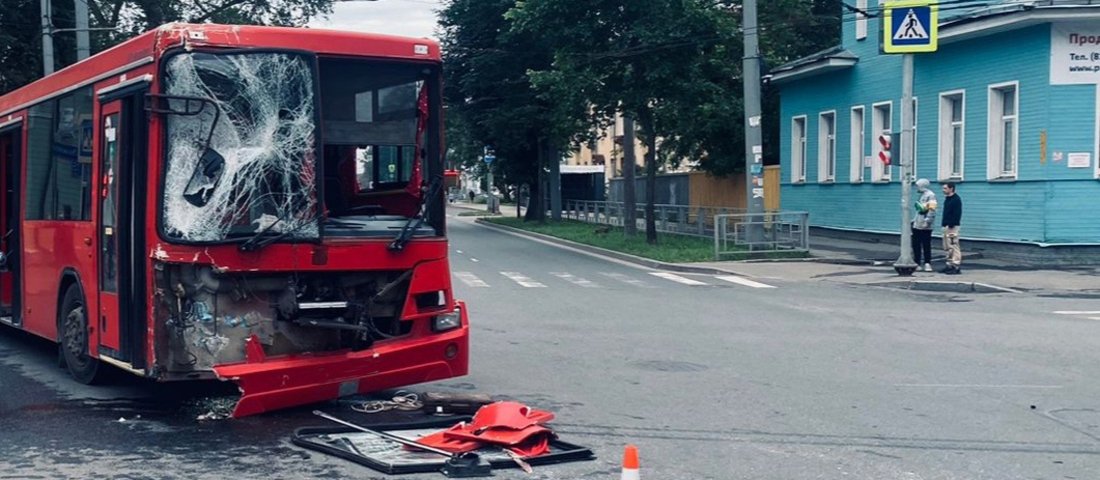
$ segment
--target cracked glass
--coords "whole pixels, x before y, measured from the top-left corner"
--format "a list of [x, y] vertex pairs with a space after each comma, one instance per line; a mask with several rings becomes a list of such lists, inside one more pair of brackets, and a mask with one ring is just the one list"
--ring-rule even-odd
[[167, 115], [167, 156], [162, 215], [165, 234], [172, 239], [193, 242], [215, 242], [267, 232], [290, 240], [315, 238], [319, 235], [316, 178], [316, 98], [311, 56], [281, 52], [208, 53], [190, 52], [172, 56], [165, 65], [165, 91], [167, 109], [180, 113]]

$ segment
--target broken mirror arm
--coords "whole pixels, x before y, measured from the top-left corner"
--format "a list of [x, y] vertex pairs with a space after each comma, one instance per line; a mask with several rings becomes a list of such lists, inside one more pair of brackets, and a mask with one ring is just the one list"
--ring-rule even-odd
[[[184, 190], [183, 197], [192, 205], [200, 207], [208, 203], [225, 170], [225, 160], [223, 156], [211, 148], [211, 143], [214, 132], [220, 118], [221, 110], [213, 99], [204, 97], [157, 94], [147, 94], [147, 108], [151, 113], [170, 115], [195, 116], [200, 115], [208, 106], [214, 110], [214, 117], [204, 143], [201, 156], [192, 173], [187, 185]], [[182, 109], [173, 108], [172, 102], [182, 102]]]

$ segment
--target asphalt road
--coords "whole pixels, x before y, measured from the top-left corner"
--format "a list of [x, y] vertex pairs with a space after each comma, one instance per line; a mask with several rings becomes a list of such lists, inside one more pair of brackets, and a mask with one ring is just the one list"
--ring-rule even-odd
[[[554, 411], [560, 438], [593, 448], [598, 460], [537, 468], [531, 477], [516, 471], [497, 471], [497, 478], [617, 479], [623, 445], [639, 445], [643, 479], [937, 479], [1096, 478], [1100, 468], [1100, 361], [1100, 313], [1053, 313], [1100, 311], [1100, 301], [1008, 295], [965, 295], [920, 293], [825, 283], [661, 273], [565, 250], [474, 225], [468, 218], [451, 218], [452, 264], [457, 295], [469, 302], [472, 325], [472, 375], [416, 389], [484, 392]], [[51, 346], [4, 329], [0, 333], [0, 478], [359, 478], [383, 478], [374, 471], [293, 447], [287, 440], [294, 427], [317, 424], [305, 408], [239, 420], [196, 422], [204, 398], [219, 393], [217, 384], [158, 389], [126, 379], [107, 387], [77, 387], [56, 367]], [[330, 412], [346, 411], [347, 402], [323, 405]], [[443, 478], [435, 474], [402, 478]]]

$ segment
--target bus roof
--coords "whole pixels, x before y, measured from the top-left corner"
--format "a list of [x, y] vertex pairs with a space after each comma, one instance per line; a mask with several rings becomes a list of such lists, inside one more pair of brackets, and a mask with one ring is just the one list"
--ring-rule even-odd
[[153, 63], [164, 51], [177, 46], [193, 47], [258, 48], [287, 49], [313, 52], [322, 55], [359, 56], [380, 58], [437, 61], [441, 58], [439, 44], [435, 40], [366, 33], [304, 28], [206, 24], [170, 23], [142, 34], [0, 97], [0, 125], [9, 120], [9, 115], [51, 96]]

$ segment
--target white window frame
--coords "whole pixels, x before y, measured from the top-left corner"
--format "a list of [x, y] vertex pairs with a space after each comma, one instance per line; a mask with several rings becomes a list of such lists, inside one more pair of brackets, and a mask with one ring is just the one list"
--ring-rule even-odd
[[[886, 168], [879, 158], [880, 149], [879, 137], [885, 133], [893, 133], [893, 101], [885, 101], [872, 104], [872, 176], [871, 181], [877, 183], [889, 183], [892, 179], [892, 168]], [[880, 121], [880, 117], [878, 113], [882, 107], [888, 107], [887, 119], [890, 126], [890, 129], [885, 129]], [[895, 158], [891, 158], [891, 167], [898, 164], [899, 159]]]
[[[855, 31], [855, 37], [857, 41], [865, 40], [868, 36], [868, 19], [864, 14], [856, 12]], [[863, 12], [868, 11], [868, 0], [855, 0], [856, 8]]]
[[864, 164], [866, 155], [866, 108], [862, 105], [857, 105], [850, 108], [850, 183], [862, 183], [864, 180], [865, 168]]
[[[818, 118], [818, 183], [834, 183], [836, 176], [837, 128], [836, 115], [836, 109], [819, 113]], [[831, 135], [826, 127], [831, 120]]]
[[[1014, 180], [1018, 178], [1019, 166], [1020, 96], [1019, 81], [1011, 81], [988, 86], [987, 145], [987, 179], [992, 181], [1001, 180]], [[1003, 167], [1004, 163], [1003, 152], [1004, 141], [1003, 134], [1003, 122], [1011, 118], [1014, 124], [1012, 144], [1014, 156], [1012, 160], [1012, 171], [1006, 171]], [[1001, 99], [1002, 91], [1008, 87], [1012, 87], [1015, 96], [1014, 101], [1014, 115], [1007, 116], [1003, 114], [1003, 100]]]
[[[804, 184], [806, 181], [806, 173], [808, 150], [807, 146], [808, 128], [808, 122], [806, 114], [792, 117], [791, 122], [791, 184]], [[801, 127], [800, 136], [796, 136], [796, 127], [801, 121]]]
[[[966, 151], [966, 90], [953, 90], [940, 93], [938, 125], [939, 126], [938, 145], [939, 156], [938, 179], [942, 181], [962, 181], [964, 178]], [[959, 142], [960, 148], [958, 161], [959, 165], [959, 172], [953, 172], [952, 158], [954, 143], [954, 129], [958, 123], [960, 137]], [[957, 123], [952, 117], [953, 111], [951, 102], [956, 98], [960, 103], [960, 119]]]

